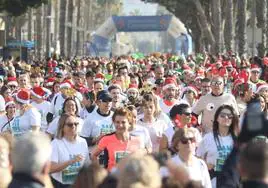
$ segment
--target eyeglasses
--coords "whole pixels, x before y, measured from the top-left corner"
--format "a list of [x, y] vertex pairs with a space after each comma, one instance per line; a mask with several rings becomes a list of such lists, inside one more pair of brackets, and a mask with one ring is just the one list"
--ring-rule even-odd
[[9, 88], [16, 88], [16, 86], [14, 85], [8, 85]]
[[259, 74], [261, 72], [257, 71], [251, 71], [251, 73], [255, 74]]
[[222, 118], [226, 118], [231, 119], [233, 118], [233, 115], [229, 113], [226, 113], [222, 112], [218, 115]]
[[73, 126], [77, 127], [79, 123], [78, 122], [74, 122], [72, 123], [68, 123], [64, 124], [66, 125], [70, 128], [74, 127]]
[[212, 81], [211, 84], [211, 86], [218, 86], [222, 85], [223, 82], [221, 81]]
[[183, 144], [188, 144], [189, 140], [190, 142], [191, 143], [195, 143], [196, 141], [197, 140], [193, 137], [189, 137], [191, 138], [183, 138], [179, 141]]
[[188, 112], [183, 112], [182, 114], [186, 116], [190, 116], [192, 114]]

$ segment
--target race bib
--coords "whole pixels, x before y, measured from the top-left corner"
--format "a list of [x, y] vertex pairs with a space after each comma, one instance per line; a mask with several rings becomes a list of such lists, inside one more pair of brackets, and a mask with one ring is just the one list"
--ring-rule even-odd
[[115, 152], [115, 160], [116, 164], [120, 162], [120, 160], [126, 157], [129, 153], [130, 152], [124, 151], [119, 151]]

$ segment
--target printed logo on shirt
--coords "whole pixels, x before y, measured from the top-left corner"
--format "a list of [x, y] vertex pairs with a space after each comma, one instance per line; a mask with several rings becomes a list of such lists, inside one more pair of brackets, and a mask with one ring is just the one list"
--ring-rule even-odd
[[127, 151], [116, 151], [115, 154], [115, 160], [116, 164], [120, 162], [120, 160], [124, 158], [128, 155], [129, 155], [129, 152]]
[[[76, 162], [70, 165], [62, 171], [62, 179], [63, 183], [69, 184], [73, 184], [78, 174], [79, 170], [81, 166], [81, 163], [80, 162]], [[75, 158], [75, 155], [69, 155], [70, 160]]]
[[113, 125], [114, 124], [102, 124], [100, 127], [100, 135], [106, 135], [111, 133], [115, 131], [115, 129]]
[[225, 161], [230, 153], [232, 149], [232, 146], [228, 145], [229, 146], [217, 146], [218, 154], [218, 158], [216, 160], [215, 171], [219, 172], [222, 171], [223, 166]]
[[13, 136], [17, 137], [23, 134], [22, 133], [22, 132], [20, 128], [20, 122], [19, 117], [15, 117], [15, 118], [11, 126], [11, 131], [13, 135]]

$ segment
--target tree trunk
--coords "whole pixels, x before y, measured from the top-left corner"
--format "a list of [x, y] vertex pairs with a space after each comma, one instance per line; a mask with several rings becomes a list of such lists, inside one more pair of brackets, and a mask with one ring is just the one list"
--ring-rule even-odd
[[221, 4], [220, 0], [213, 0], [212, 3], [212, 20], [213, 28], [215, 29], [213, 33], [215, 38], [215, 48], [214, 48], [216, 53], [220, 52], [221, 50], [221, 34], [222, 30], [221, 27], [222, 23], [221, 14]]
[[67, 54], [65, 55], [69, 56], [71, 55], [72, 43], [72, 37], [73, 33], [72, 30], [74, 29], [73, 26], [73, 8], [74, 10], [73, 4], [73, 0], [69, 0], [68, 3], [67, 21], [67, 22], [71, 24], [72, 25], [68, 25], [67, 30]]
[[77, 18], [76, 22], [77, 21], [76, 25], [77, 25], [76, 40], [76, 55], [80, 55], [80, 44], [81, 40], [80, 42], [81, 38], [80, 36], [81, 30], [80, 31], [81, 23], [80, 25], [81, 13], [81, 0], [77, 0]]
[[247, 0], [238, 0], [237, 3], [237, 11], [238, 9], [237, 18], [238, 28], [237, 32], [238, 44], [238, 52], [240, 56], [246, 53], [247, 51], [247, 43], [246, 26], [246, 16]]
[[37, 52], [36, 54], [38, 59], [42, 58], [41, 57], [42, 43], [42, 6], [41, 6], [37, 9], [36, 10], [36, 42]]
[[32, 10], [33, 9], [29, 8], [28, 13], [28, 23], [27, 27], [28, 33], [27, 39], [30, 41], [32, 41]]
[[258, 9], [257, 16], [257, 26], [259, 29], [260, 27], [262, 31], [261, 38], [261, 42], [258, 46], [257, 48], [258, 50], [258, 56], [263, 57], [265, 53], [266, 41], [267, 25], [267, 16], [266, 18], [267, 10], [267, 4], [266, 0], [257, 0], [256, 3], [257, 11]]
[[211, 33], [211, 29], [204, 12], [204, 9], [203, 9], [201, 4], [199, 0], [193, 0], [191, 1], [195, 4], [197, 11], [197, 17], [198, 15], [200, 19], [199, 19], [201, 27], [202, 33], [204, 33], [204, 35], [208, 41], [210, 45], [211, 49], [212, 54], [213, 53], [217, 52], [215, 50], [215, 39], [212, 32]]
[[60, 0], [60, 8], [59, 25], [59, 33], [60, 49], [60, 54], [61, 56], [65, 56], [65, 32], [66, 16], [66, 8], [67, 0]]
[[50, 55], [51, 39], [51, 22], [52, 18], [51, 15], [52, 17], [51, 13], [52, 5], [50, 0], [47, 5], [47, 10], [46, 15], [47, 13], [46, 24], [46, 53], [47, 57], [52, 56]]
[[233, 0], [227, 0], [227, 5], [225, 9], [225, 17], [226, 15], [224, 30], [224, 31], [225, 49], [229, 51], [231, 50], [232, 52], [234, 49], [234, 37], [233, 20]]

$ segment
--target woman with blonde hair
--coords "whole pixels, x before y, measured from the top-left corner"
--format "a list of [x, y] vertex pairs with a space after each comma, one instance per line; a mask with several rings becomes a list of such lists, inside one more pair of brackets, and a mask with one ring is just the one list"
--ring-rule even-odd
[[79, 124], [78, 118], [74, 115], [68, 114], [62, 114], [59, 120], [57, 133], [56, 137], [52, 142], [51, 168], [50, 173], [51, 171], [52, 181], [55, 188], [68, 187], [73, 184], [77, 175], [79, 171], [83, 166], [84, 164], [89, 162], [89, 153], [87, 145], [86, 140], [78, 136], [77, 127]]
[[194, 156], [196, 148], [196, 144], [195, 131], [191, 128], [179, 128], [175, 133], [172, 139], [172, 143], [175, 148], [177, 152], [177, 153], [173, 158], [172, 156], [172, 160], [176, 165], [185, 167], [185, 168], [189, 175], [190, 180], [198, 181], [201, 182], [202, 186], [207, 188], [211, 188], [211, 184], [210, 177], [208, 171], [207, 165], [206, 164], [203, 160], [198, 158]]
[[139, 119], [137, 124], [142, 126], [148, 129], [151, 139], [153, 148], [152, 152], [158, 152], [159, 150], [159, 145], [163, 134], [168, 127], [168, 125], [163, 119], [159, 118], [159, 116], [161, 112], [156, 96], [150, 93], [144, 95], [142, 101], [142, 105], [143, 117]]

